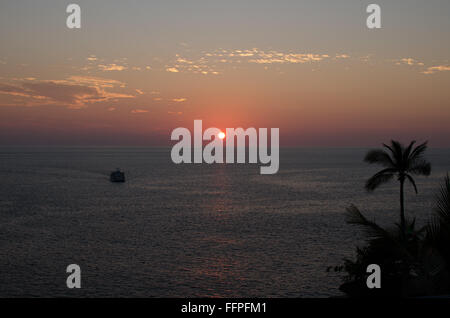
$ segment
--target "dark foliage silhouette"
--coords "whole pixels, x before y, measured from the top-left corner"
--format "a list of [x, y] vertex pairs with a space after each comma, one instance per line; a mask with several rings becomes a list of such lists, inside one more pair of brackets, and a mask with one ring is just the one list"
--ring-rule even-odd
[[[414, 141], [406, 148], [398, 142], [392, 141], [390, 146], [384, 145], [387, 150], [380, 149], [369, 151], [364, 160], [370, 163], [377, 163], [383, 165], [384, 169], [372, 176], [366, 183], [366, 189], [372, 191], [382, 184], [396, 177], [400, 182], [400, 197], [401, 205], [400, 222], [390, 227], [383, 227], [377, 224], [375, 220], [370, 220], [354, 205], [347, 208], [346, 219], [347, 223], [360, 227], [366, 235], [366, 244], [362, 247], [357, 247], [355, 260], [345, 259], [343, 269], [346, 275], [340, 289], [349, 296], [356, 297], [378, 296], [383, 297], [404, 297], [450, 295], [450, 179], [448, 174], [437, 196], [432, 218], [422, 227], [417, 226], [415, 219], [409, 220], [404, 214], [403, 191], [404, 182], [408, 180], [413, 186], [417, 194], [417, 187], [411, 175], [430, 175], [432, 165], [423, 158], [428, 143], [422, 144], [414, 148]], [[366, 284], [367, 274], [367, 267], [371, 264], [376, 264], [380, 266], [382, 273], [382, 289], [369, 289]]]
[[400, 184], [400, 227], [403, 235], [405, 235], [406, 227], [404, 199], [404, 184], [407, 179], [412, 184], [416, 193], [418, 193], [417, 187], [412, 175], [423, 175], [428, 176], [431, 172], [431, 165], [423, 156], [427, 148], [427, 142], [414, 147], [416, 141], [412, 141], [407, 148], [397, 141], [392, 140], [390, 145], [383, 144], [385, 149], [375, 149], [368, 152], [363, 160], [369, 163], [382, 165], [384, 169], [378, 172], [367, 180], [365, 187], [368, 191], [373, 191], [381, 185], [391, 180], [396, 177]]

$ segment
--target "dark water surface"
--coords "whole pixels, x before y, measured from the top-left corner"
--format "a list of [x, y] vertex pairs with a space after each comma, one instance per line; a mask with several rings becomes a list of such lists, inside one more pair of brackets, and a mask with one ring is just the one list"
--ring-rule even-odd
[[[363, 190], [364, 181], [378, 169], [361, 163], [366, 149], [282, 149], [280, 155], [280, 172], [276, 175], [259, 175], [259, 165], [174, 165], [170, 159], [170, 148], [0, 148], [0, 296], [89, 296], [186, 297], [190, 296], [323, 297], [339, 294], [340, 275], [325, 272], [328, 265], [341, 265], [342, 258], [354, 256], [355, 244], [362, 243], [362, 232], [345, 223], [344, 215], [345, 207], [352, 203], [360, 207], [369, 217], [386, 224], [398, 220], [398, 185], [394, 182], [369, 195]], [[407, 216], [416, 216], [423, 223], [430, 214], [434, 196], [446, 172], [450, 169], [450, 150], [433, 149], [427, 154], [434, 167], [431, 177], [417, 177], [419, 196], [414, 194], [412, 187], [406, 186]], [[69, 291], [66, 286], [66, 266], [72, 263], [80, 264], [82, 272], [82, 289]], [[109, 183], [109, 172], [119, 166], [126, 172], [128, 180], [125, 184]]]

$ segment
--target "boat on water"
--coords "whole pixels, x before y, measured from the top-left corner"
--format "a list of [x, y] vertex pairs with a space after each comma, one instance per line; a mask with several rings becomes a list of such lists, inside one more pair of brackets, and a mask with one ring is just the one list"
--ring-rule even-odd
[[125, 182], [125, 173], [120, 170], [121, 169], [116, 169], [116, 171], [111, 172], [110, 177], [110, 181], [113, 182]]

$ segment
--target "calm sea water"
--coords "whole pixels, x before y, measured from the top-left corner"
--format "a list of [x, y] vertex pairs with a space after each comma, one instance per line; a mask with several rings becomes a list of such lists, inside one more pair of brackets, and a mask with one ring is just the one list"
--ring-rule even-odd
[[[364, 236], [359, 230], [345, 223], [344, 210], [352, 203], [384, 225], [398, 220], [398, 185], [394, 183], [383, 187], [370, 195], [363, 190], [364, 181], [378, 169], [361, 163], [367, 149], [281, 149], [280, 170], [277, 175], [259, 175], [259, 165], [174, 165], [170, 159], [170, 149], [162, 148], [0, 148], [0, 296], [82, 296], [191, 297], [195, 296], [258, 297], [322, 297], [339, 295], [340, 275], [326, 272], [326, 267], [342, 264], [343, 257], [353, 257], [356, 244], [362, 244]], [[446, 172], [450, 170], [450, 150], [431, 149], [427, 155], [433, 166], [432, 176], [416, 178], [420, 195], [414, 195], [412, 187], [407, 187], [407, 214], [423, 223], [431, 213], [434, 196]], [[82, 272], [82, 289], [67, 290], [65, 268], [72, 263], [80, 264]], [[125, 184], [109, 183], [109, 172], [120, 166], [129, 177]]]

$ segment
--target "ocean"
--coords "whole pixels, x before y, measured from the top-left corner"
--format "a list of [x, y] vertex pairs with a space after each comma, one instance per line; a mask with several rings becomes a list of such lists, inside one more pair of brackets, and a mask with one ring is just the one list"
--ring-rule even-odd
[[[280, 169], [277, 175], [259, 175], [259, 164], [173, 164], [170, 158], [170, 148], [80, 148], [2, 147], [0, 151], [0, 297], [46, 297], [63, 296], [86, 297], [326, 297], [342, 295], [338, 289], [343, 274], [326, 271], [327, 267], [343, 264], [343, 259], [355, 256], [355, 246], [364, 244], [364, 233], [354, 226], [345, 223], [345, 208], [354, 203], [370, 218], [384, 225], [399, 221], [399, 185], [394, 181], [369, 194], [364, 189], [364, 181], [381, 168], [365, 164], [362, 160], [367, 149], [327, 149], [285, 148], [280, 150]], [[446, 173], [450, 170], [450, 149], [429, 149], [427, 155], [432, 164], [432, 176], [416, 178], [419, 194], [415, 194], [412, 186], [406, 185], [406, 213], [422, 226], [431, 217], [435, 196]], [[81, 289], [67, 289], [66, 284], [66, 266], [74, 263], [81, 267]], [[125, 171], [128, 182], [121, 184], [109, 182], [109, 173], [118, 167]]]

